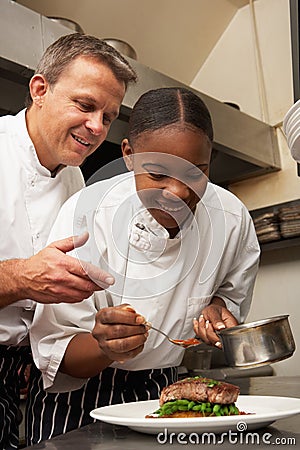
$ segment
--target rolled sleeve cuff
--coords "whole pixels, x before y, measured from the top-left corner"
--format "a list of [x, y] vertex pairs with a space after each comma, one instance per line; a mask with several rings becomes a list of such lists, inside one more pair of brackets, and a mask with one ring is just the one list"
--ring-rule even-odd
[[87, 379], [85, 378], [76, 378], [58, 371], [60, 366], [67, 347], [73, 336], [69, 336], [63, 340], [57, 340], [52, 349], [52, 354], [49, 363], [43, 366], [47, 368], [44, 371], [42, 368], [42, 373], [44, 389], [50, 392], [55, 392], [57, 393], [71, 391], [79, 389], [86, 383]]

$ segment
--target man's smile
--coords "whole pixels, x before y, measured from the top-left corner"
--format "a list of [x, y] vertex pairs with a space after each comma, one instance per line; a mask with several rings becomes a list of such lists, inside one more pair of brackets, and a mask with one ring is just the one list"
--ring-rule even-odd
[[81, 138], [77, 136], [72, 133], [71, 134], [74, 139], [75, 140], [86, 147], [90, 146], [91, 144], [82, 138]]

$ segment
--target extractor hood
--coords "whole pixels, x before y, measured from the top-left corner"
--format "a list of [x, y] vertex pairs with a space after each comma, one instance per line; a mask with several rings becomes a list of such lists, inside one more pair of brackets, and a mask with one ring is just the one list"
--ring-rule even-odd
[[[280, 170], [280, 162], [278, 144], [274, 128], [250, 116], [196, 90], [191, 89], [203, 99], [210, 111], [213, 122], [215, 136], [210, 178], [216, 183], [226, 186], [236, 181], [274, 171]], [[72, 32], [70, 29], [10, 0], [1, 0], [1, 13], [0, 20], [1, 28], [0, 51], [0, 113], [10, 112], [15, 113], [23, 107], [25, 94], [27, 90], [28, 81], [34, 70], [45, 48], [60, 36]], [[137, 72], [139, 81], [134, 86], [130, 86], [123, 101], [119, 118], [114, 122], [107, 139], [118, 145], [127, 134], [128, 119], [133, 105], [142, 93], [153, 88], [185, 85], [132, 59], [128, 59]]]

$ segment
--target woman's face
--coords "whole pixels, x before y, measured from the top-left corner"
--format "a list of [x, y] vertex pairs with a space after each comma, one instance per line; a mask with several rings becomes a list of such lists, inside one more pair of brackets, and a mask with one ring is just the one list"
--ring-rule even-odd
[[158, 130], [144, 133], [135, 139], [132, 148], [127, 139], [122, 142], [123, 155], [128, 169], [134, 171], [137, 192], [142, 202], [157, 222], [168, 230], [171, 238], [177, 234], [181, 226], [195, 210], [196, 206], [206, 189], [211, 151], [211, 144], [208, 138], [203, 132], [184, 125], [173, 125]]

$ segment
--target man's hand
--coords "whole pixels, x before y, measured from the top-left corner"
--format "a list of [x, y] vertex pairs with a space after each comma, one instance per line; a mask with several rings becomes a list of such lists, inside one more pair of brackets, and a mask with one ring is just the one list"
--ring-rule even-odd
[[1, 281], [6, 282], [1, 286], [5, 286], [0, 294], [1, 306], [5, 306], [18, 300], [25, 299], [31, 299], [43, 304], [52, 303], [74, 303], [79, 302], [92, 295], [94, 291], [98, 291], [106, 288], [115, 282], [110, 274], [91, 264], [83, 262], [76, 258], [65, 254], [77, 247], [84, 245], [88, 238], [88, 232], [80, 236], [70, 237], [52, 243], [35, 255], [27, 259], [20, 259], [5, 261], [0, 265], [0, 277]]
[[98, 341], [99, 347], [109, 360], [123, 362], [136, 356], [143, 350], [144, 344], [147, 338], [148, 334], [147, 330], [143, 324], [145, 323], [145, 318], [137, 313], [130, 305], [123, 304], [115, 307], [103, 308], [96, 315], [96, 323], [92, 333], [93, 337]]

